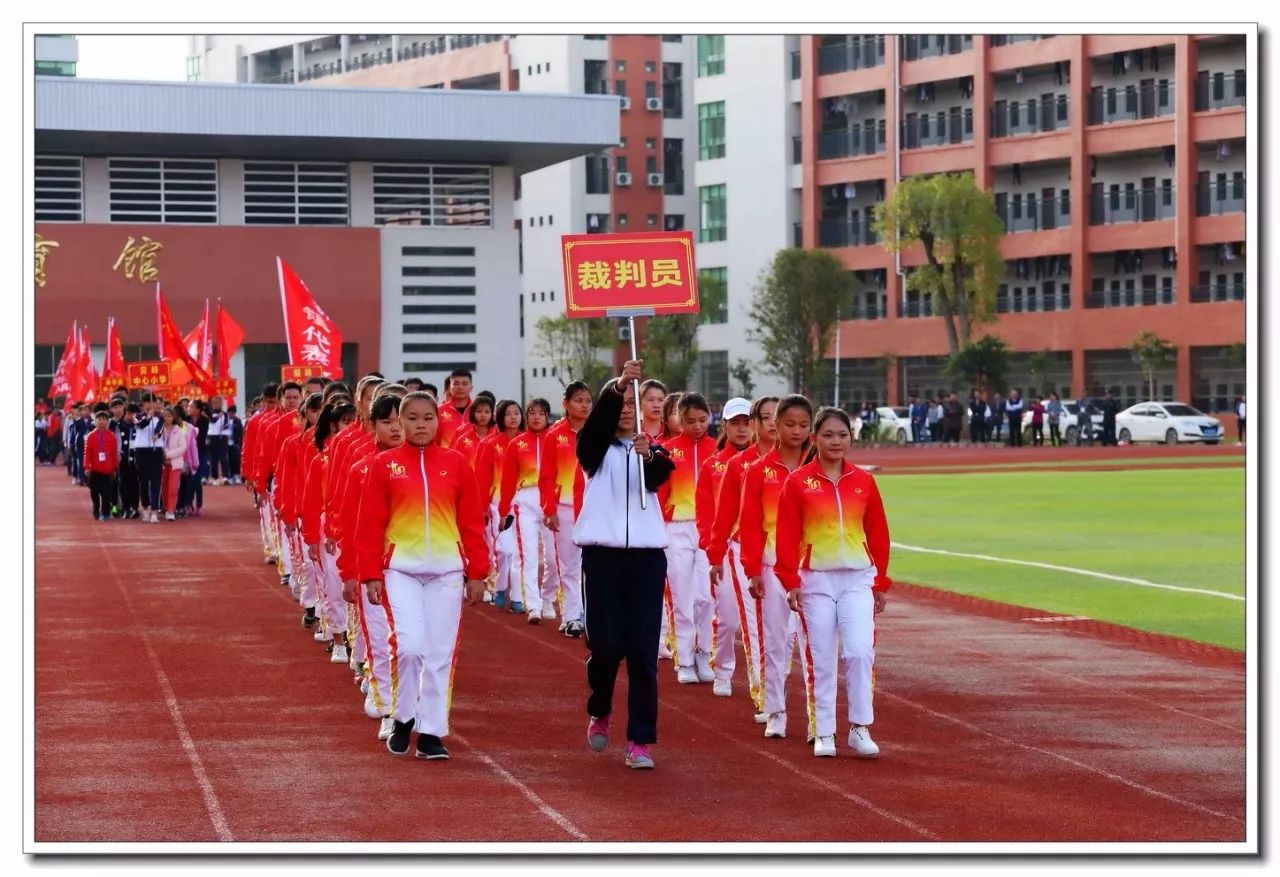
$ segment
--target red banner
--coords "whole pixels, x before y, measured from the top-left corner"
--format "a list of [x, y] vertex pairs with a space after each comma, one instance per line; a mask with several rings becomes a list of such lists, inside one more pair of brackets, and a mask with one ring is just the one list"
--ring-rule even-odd
[[74, 365], [74, 361], [78, 348], [78, 324], [75, 321], [69, 333], [48, 393], [48, 398], [54, 398], [58, 396], [65, 396], [68, 404], [71, 400], [72, 388], [69, 375]]
[[98, 390], [99, 396], [102, 400], [107, 400], [121, 388], [128, 389], [126, 377], [123, 375], [119, 376], [111, 376], [101, 378]]
[[116, 378], [118, 382], [122, 382], [125, 375], [125, 362], [114, 318], [108, 318], [107, 342], [102, 371], [104, 382], [109, 378]]
[[229, 363], [231, 358], [240, 347], [245, 335], [243, 327], [231, 317], [219, 302], [215, 325], [215, 337], [214, 341], [216, 349], [215, 376], [225, 378], [229, 372]]
[[562, 235], [562, 243], [567, 312], [569, 318], [601, 317], [612, 311], [632, 311], [658, 314], [697, 313], [699, 309], [692, 231], [574, 235]]
[[[158, 332], [158, 347], [161, 358], [167, 361], [176, 361], [184, 365], [190, 378], [207, 388], [211, 387], [211, 378], [205, 369], [188, 348], [186, 340], [181, 336], [164, 300], [160, 284], [156, 283], [156, 301]], [[207, 327], [207, 300], [206, 302], [205, 318], [201, 325]], [[192, 332], [200, 332], [199, 327]]]
[[319, 374], [338, 379], [342, 378], [341, 356], [343, 336], [314, 298], [305, 284], [281, 258], [277, 257], [278, 273], [287, 344], [291, 363], [314, 365], [320, 368]]
[[179, 387], [177, 391], [179, 398], [183, 398], [201, 400], [207, 400], [208, 396], [200, 385], [194, 382], [190, 382]]
[[132, 363], [128, 363], [126, 367], [126, 385], [128, 389], [166, 388], [171, 386], [171, 370], [169, 361], [159, 360]]
[[286, 364], [281, 367], [282, 382], [293, 382], [302, 383], [309, 378], [326, 376], [324, 370], [320, 365], [304, 364]]
[[229, 401], [234, 401], [237, 391], [237, 381], [233, 378], [214, 378], [214, 395], [220, 396]]

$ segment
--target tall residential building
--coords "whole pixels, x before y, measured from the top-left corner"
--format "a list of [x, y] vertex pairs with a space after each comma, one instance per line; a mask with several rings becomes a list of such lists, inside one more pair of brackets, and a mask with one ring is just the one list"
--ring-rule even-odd
[[502, 306], [519, 315], [521, 345], [509, 364], [522, 370], [522, 397], [546, 396], [558, 410], [564, 378], [539, 345], [538, 319], [564, 315], [561, 234], [672, 230], [697, 227], [693, 172], [696, 117], [693, 108], [693, 41], [683, 36], [529, 35], [325, 35], [257, 37], [193, 36], [188, 69], [192, 77], [234, 81], [337, 85], [358, 87], [502, 90], [566, 95], [607, 94], [620, 98], [620, 134], [617, 146], [522, 175], [517, 185], [515, 231], [518, 239], [519, 287], [508, 292]]
[[49, 34], [34, 36], [35, 62], [35, 73], [39, 75], [62, 76], [75, 76], [79, 59], [78, 42], [73, 35]]

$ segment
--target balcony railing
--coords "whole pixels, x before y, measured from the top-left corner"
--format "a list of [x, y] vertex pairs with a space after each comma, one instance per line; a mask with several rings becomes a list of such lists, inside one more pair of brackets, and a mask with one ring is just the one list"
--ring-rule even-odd
[[1019, 43], [1035, 41], [1047, 38], [1046, 36], [1039, 35], [1018, 34], [1014, 35], [991, 35], [989, 39], [992, 47], [1011, 45]]
[[1025, 290], [1023, 295], [1015, 296], [1007, 292], [996, 294], [996, 313], [1029, 313], [1063, 311], [1070, 310], [1070, 292], [1063, 287], [1051, 292], [1040, 290]]
[[1096, 88], [1089, 94], [1088, 115], [1088, 125], [1106, 124], [1158, 117], [1173, 113], [1174, 87], [1171, 82], [1145, 85], [1132, 85], [1121, 88]]
[[1200, 303], [1234, 301], [1245, 301], [1245, 283], [1222, 283], [1194, 286], [1191, 290], [1191, 295], [1190, 299], [1192, 303]]
[[1244, 106], [1246, 102], [1246, 77], [1242, 74], [1209, 73], [1202, 70], [1196, 81], [1195, 98], [1195, 111], [1210, 110], [1233, 106]]
[[883, 65], [885, 60], [883, 35], [850, 36], [845, 41], [820, 47], [818, 53], [818, 75], [832, 74], [853, 70], [869, 68]]
[[1097, 225], [1155, 221], [1174, 217], [1176, 210], [1173, 187], [1163, 188], [1128, 189], [1117, 193], [1100, 193], [1091, 196], [1090, 215], [1090, 225]]
[[913, 318], [920, 317], [930, 317], [934, 316], [932, 304], [932, 296], [921, 300], [910, 300], [903, 302], [899, 302], [897, 306], [897, 313], [899, 317]]
[[997, 204], [997, 213], [1000, 217], [1007, 233], [1047, 230], [1070, 226], [1070, 195], [1061, 195], [1050, 198], [1037, 197], [1033, 195], [1025, 198], [1020, 203], [1008, 202]]
[[904, 120], [901, 124], [901, 136], [904, 149], [910, 149], [951, 144], [959, 144], [973, 139], [973, 110], [969, 108], [954, 108], [945, 115], [925, 115], [912, 120]]
[[819, 245], [825, 247], [860, 246], [879, 243], [880, 239], [867, 224], [860, 222], [853, 222], [847, 218], [833, 218], [819, 221]]
[[584, 84], [585, 94], [610, 94], [609, 85], [607, 79], [587, 79]]
[[1177, 297], [1173, 286], [1158, 288], [1135, 288], [1094, 290], [1085, 295], [1085, 308], [1089, 309], [1168, 305], [1172, 305]]
[[1227, 181], [1216, 181], [1197, 183], [1197, 216], [1206, 216], [1245, 212], [1245, 189], [1243, 177], [1237, 177]]
[[869, 289], [864, 291], [868, 296], [873, 295], [877, 303], [870, 306], [862, 296], [855, 300], [851, 313], [845, 313], [842, 308], [839, 316], [843, 319], [860, 320], [878, 320], [887, 318], [887, 308], [884, 291], [880, 290]]
[[850, 156], [871, 155], [885, 151], [885, 120], [876, 120], [874, 133], [866, 125], [825, 131], [819, 133], [818, 159], [832, 159]]
[[1029, 99], [1024, 104], [1016, 101], [1007, 105], [993, 107], [990, 114], [992, 138], [1066, 129], [1069, 125], [1069, 99], [1066, 94], [1036, 99]]
[[947, 35], [925, 35], [909, 34], [901, 36], [903, 57], [907, 61], [960, 53], [972, 49], [972, 35], [953, 34]]

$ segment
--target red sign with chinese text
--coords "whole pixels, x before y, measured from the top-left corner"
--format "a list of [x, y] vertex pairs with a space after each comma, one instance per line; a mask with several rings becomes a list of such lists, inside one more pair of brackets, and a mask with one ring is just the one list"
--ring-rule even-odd
[[562, 235], [567, 317], [572, 318], [602, 317], [613, 311], [636, 311], [656, 314], [697, 313], [699, 309], [692, 231], [668, 232]]
[[214, 378], [215, 395], [223, 397], [224, 399], [234, 397], [237, 392], [237, 380], [233, 378]]
[[179, 388], [178, 392], [180, 398], [194, 399], [199, 400], [207, 400], [208, 397], [200, 384], [194, 382], [190, 382]]
[[139, 389], [170, 386], [171, 378], [170, 362], [166, 361], [143, 361], [145, 362], [127, 363], [125, 386], [130, 389]]
[[321, 365], [305, 364], [286, 364], [281, 367], [282, 382], [287, 382], [291, 381], [301, 383], [310, 377], [324, 377], [324, 369]]
[[128, 390], [128, 385], [125, 379], [120, 377], [109, 377], [100, 379], [98, 391], [98, 398], [101, 400], [107, 400], [122, 387]]

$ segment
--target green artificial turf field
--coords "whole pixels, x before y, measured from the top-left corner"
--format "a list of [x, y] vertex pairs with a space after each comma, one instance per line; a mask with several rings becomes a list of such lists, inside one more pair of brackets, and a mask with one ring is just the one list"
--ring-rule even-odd
[[[879, 476], [893, 541], [904, 545], [1052, 564], [1180, 587], [1243, 595], [1245, 582], [1245, 473], [1242, 468], [1103, 472], [1071, 471]], [[1217, 596], [1158, 589], [1067, 572], [1015, 565], [996, 561], [921, 553], [894, 547], [890, 571], [892, 578], [1065, 615], [1077, 615], [1243, 650], [1245, 602]]]

